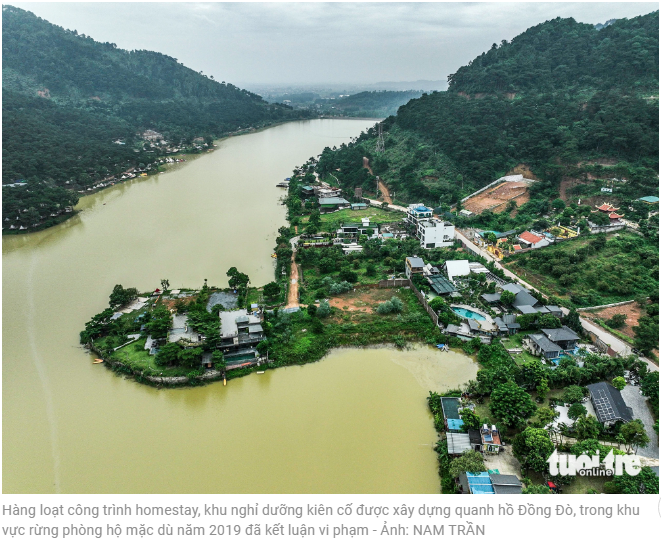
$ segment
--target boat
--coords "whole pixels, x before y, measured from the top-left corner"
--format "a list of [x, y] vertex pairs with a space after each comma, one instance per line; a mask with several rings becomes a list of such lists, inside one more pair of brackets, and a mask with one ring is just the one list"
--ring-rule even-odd
[[275, 253], [274, 253], [270, 256], [273, 258], [277, 258], [277, 254]]
[[266, 372], [264, 371], [258, 371], [255, 373], [259, 374], [263, 374]]
[[93, 363], [96, 364], [102, 363], [103, 361], [103, 359], [97, 359], [99, 358], [95, 359]]
[[225, 387], [226, 386], [227, 380], [225, 379], [223, 379], [223, 383]]

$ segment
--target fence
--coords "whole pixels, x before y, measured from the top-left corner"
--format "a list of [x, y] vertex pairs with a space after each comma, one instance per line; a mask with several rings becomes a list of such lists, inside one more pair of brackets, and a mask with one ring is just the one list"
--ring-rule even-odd
[[378, 284], [378, 288], [394, 288], [401, 287], [412, 286], [410, 279], [392, 279], [390, 280], [381, 280]]
[[625, 301], [616, 303], [608, 304], [597, 306], [577, 308], [577, 311], [585, 311], [592, 310], [603, 309], [611, 307], [615, 307], [628, 304], [635, 302], [635, 300], [627, 300], [629, 301]]

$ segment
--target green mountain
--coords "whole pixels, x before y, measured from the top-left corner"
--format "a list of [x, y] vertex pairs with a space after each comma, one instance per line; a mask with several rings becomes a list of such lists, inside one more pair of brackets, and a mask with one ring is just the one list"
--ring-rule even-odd
[[[530, 167], [541, 181], [534, 186], [533, 197], [547, 202], [558, 196], [560, 182], [565, 176], [587, 177], [594, 162], [617, 164], [610, 177], [625, 177], [629, 180], [628, 194], [631, 198], [658, 193], [658, 11], [641, 17], [618, 20], [600, 30], [572, 19], [555, 19], [533, 27], [511, 41], [496, 45], [450, 76], [448, 91], [425, 94], [399, 108], [397, 115], [383, 121], [385, 153], [376, 154], [376, 129], [364, 134], [355, 143], [337, 150], [325, 149], [316, 168], [322, 175], [341, 169], [336, 175], [348, 191], [361, 184], [365, 190], [373, 190], [374, 180], [362, 167], [362, 156], [370, 158], [374, 174], [382, 176], [399, 201], [425, 201], [429, 204], [455, 204], [462, 197], [498, 178], [522, 163]], [[530, 210], [529, 216], [539, 216], [545, 204]]]
[[[289, 107], [265, 102], [260, 96], [189, 69], [172, 57], [149, 51], [125, 51], [110, 43], [100, 43], [73, 30], [66, 30], [19, 8], [3, 5], [2, 28], [3, 109], [3, 185], [20, 179], [27, 180], [31, 192], [54, 194], [52, 188], [61, 187], [76, 190], [85, 190], [100, 180], [143, 164], [147, 165], [166, 152], [164, 147], [145, 145], [144, 131], [151, 130], [161, 135], [173, 148], [195, 147], [194, 139], [206, 142], [241, 128], [264, 126], [287, 119], [311, 117], [312, 112], [294, 111]], [[47, 209], [57, 214], [55, 204], [70, 205], [71, 195], [56, 202], [48, 197], [41, 198], [46, 204], [26, 215], [26, 187], [3, 188], [3, 218], [9, 217], [19, 225], [29, 226], [37, 214], [44, 220]]]

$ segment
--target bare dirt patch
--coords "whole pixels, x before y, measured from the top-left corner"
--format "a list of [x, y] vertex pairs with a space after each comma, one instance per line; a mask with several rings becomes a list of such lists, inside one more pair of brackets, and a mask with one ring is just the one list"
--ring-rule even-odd
[[523, 175], [524, 178], [534, 180], [536, 181], [539, 180], [532, 171], [528, 165], [524, 163], [520, 163], [505, 175]]
[[346, 311], [370, 314], [374, 313], [374, 306], [387, 300], [393, 296], [395, 291], [391, 289], [365, 288], [360, 288], [334, 297], [329, 299], [329, 304], [333, 307]]
[[580, 179], [568, 177], [563, 177], [560, 186], [559, 190], [561, 199], [566, 202], [568, 201], [570, 197], [567, 193], [571, 191], [571, 189], [581, 184], [588, 184]]
[[607, 308], [597, 311], [581, 312], [582, 316], [592, 320], [596, 318], [601, 319], [605, 321], [610, 319], [616, 314], [624, 314], [627, 316], [624, 327], [618, 329], [618, 331], [633, 339], [634, 337], [634, 332], [632, 327], [637, 325], [640, 318], [643, 314], [643, 311], [636, 302], [631, 302], [631, 303], [614, 307]]
[[466, 201], [463, 207], [468, 210], [478, 214], [488, 209], [495, 211], [502, 211], [507, 206], [508, 202], [512, 200], [516, 201], [517, 205], [521, 205], [529, 200], [528, 187], [528, 183], [524, 182], [504, 182], [473, 197]]

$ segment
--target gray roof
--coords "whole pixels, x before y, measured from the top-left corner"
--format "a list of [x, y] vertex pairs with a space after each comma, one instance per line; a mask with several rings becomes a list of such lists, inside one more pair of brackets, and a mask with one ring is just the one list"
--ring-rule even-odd
[[501, 331], [507, 329], [507, 324], [499, 317], [495, 317], [494, 321], [496, 325]]
[[467, 450], [471, 449], [470, 439], [468, 433], [446, 433], [447, 438], [448, 454], [461, 454]]
[[319, 198], [319, 205], [338, 205], [349, 204], [349, 202], [343, 198], [337, 197], [332, 197], [328, 198]]
[[430, 285], [433, 290], [438, 294], [445, 294], [453, 292], [457, 290], [453, 283], [450, 282], [445, 276], [439, 275], [435, 275], [427, 278]]
[[249, 333], [252, 334], [256, 333], [263, 332], [263, 329], [261, 325], [259, 324], [252, 324], [250, 325], [249, 326]]
[[617, 420], [622, 420], [628, 422], [633, 420], [632, 410], [626, 404], [620, 392], [606, 381], [587, 385], [591, 397], [591, 401], [594, 407], [598, 420], [602, 423]]
[[566, 341], [579, 340], [580, 338], [576, 333], [565, 325], [563, 325], [562, 328], [548, 329], [540, 329], [551, 341]]
[[536, 344], [539, 346], [543, 353], [554, 352], [559, 352], [563, 350], [560, 346], [556, 344], [551, 341], [545, 336], [541, 334], [530, 334], [528, 337]]
[[475, 331], [479, 331], [480, 327], [477, 321], [473, 319], [468, 319], [467, 321], [470, 328], [471, 332]]
[[501, 287], [504, 289], [503, 290], [511, 292], [514, 294], [516, 294], [522, 290], [524, 288], [517, 284], [513, 283], [509, 283]]
[[529, 305], [534, 307], [535, 305], [539, 303], [538, 300], [525, 290], [522, 290], [515, 295], [515, 298], [512, 304], [514, 307], [525, 306]]
[[523, 306], [518, 306], [517, 308], [521, 313], [526, 314], [536, 314], [538, 313], [537, 309], [536, 309], [530, 305], [521, 305]]
[[505, 314], [507, 315], [503, 315], [502, 319], [505, 323], [506, 324], [512, 324], [516, 323], [516, 315], [510, 314]]
[[477, 430], [469, 429], [468, 432], [470, 443], [475, 444], [480, 444], [482, 443], [480, 430]]
[[491, 473], [489, 475], [496, 494], [522, 494], [522, 483], [516, 476]]
[[482, 294], [482, 298], [489, 303], [499, 301], [501, 297], [501, 293], [496, 293], [492, 294], [486, 293], [487, 294]]
[[421, 268], [424, 267], [424, 262], [422, 258], [416, 257], [407, 257], [407, 259], [411, 267], [417, 268]]
[[550, 312], [555, 313], [562, 313], [562, 311], [560, 307], [556, 305], [547, 305], [545, 306]]

